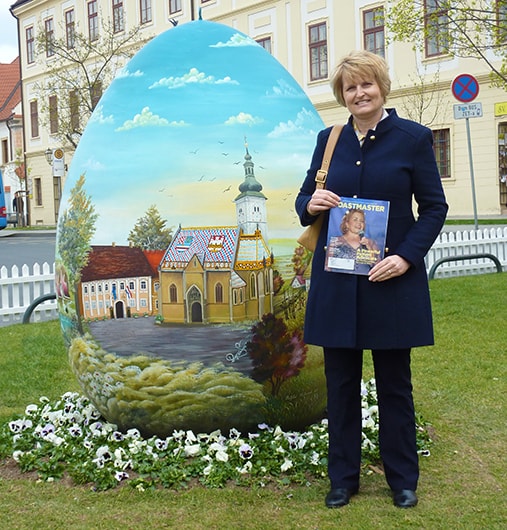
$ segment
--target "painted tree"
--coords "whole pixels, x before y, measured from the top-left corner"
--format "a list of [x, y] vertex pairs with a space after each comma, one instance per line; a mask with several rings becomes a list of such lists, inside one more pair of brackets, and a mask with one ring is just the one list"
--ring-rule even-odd
[[295, 249], [291, 260], [294, 272], [296, 276], [303, 276], [308, 268], [310, 264], [312, 259], [313, 253], [304, 247], [300, 245], [295, 248]]
[[165, 250], [171, 241], [173, 233], [171, 228], [166, 228], [166, 220], [162, 219], [156, 205], [151, 205], [143, 216], [139, 218], [133, 228], [130, 232], [128, 238], [129, 243], [144, 250]]
[[387, 5], [384, 19], [387, 32], [391, 40], [413, 43], [416, 49], [426, 52], [429, 46], [436, 55], [442, 53], [451, 57], [476, 58], [484, 62], [490, 70], [492, 84], [507, 90], [507, 0], [390, 0]]
[[81, 277], [81, 270], [87, 265], [91, 248], [91, 241], [96, 229], [95, 223], [98, 217], [90, 197], [84, 189], [85, 181], [85, 176], [81, 175], [70, 192], [69, 207], [60, 215], [57, 245], [57, 254], [67, 273], [69, 282], [74, 288], [74, 295], [79, 329], [82, 333], [80, 317], [77, 310], [78, 298], [78, 288]]
[[38, 60], [46, 71], [45, 79], [34, 84], [34, 93], [40, 104], [40, 123], [65, 146], [76, 148], [88, 120], [97, 105], [102, 94], [127, 61], [141, 46], [144, 41], [138, 25], [128, 31], [115, 32], [111, 22], [103, 17], [99, 17], [100, 22], [93, 39], [87, 34], [80, 32], [76, 26], [66, 27], [60, 32], [65, 37], [57, 38], [54, 32], [48, 34], [46, 27], [41, 23], [37, 30], [36, 48]]
[[259, 323], [252, 327], [252, 340], [247, 343], [247, 349], [253, 365], [252, 377], [255, 381], [262, 382], [268, 381], [271, 386], [271, 396], [277, 396], [283, 383], [288, 379], [298, 375], [304, 365], [308, 348], [304, 342], [300, 330], [290, 333], [284, 321], [270, 313], [264, 315]]

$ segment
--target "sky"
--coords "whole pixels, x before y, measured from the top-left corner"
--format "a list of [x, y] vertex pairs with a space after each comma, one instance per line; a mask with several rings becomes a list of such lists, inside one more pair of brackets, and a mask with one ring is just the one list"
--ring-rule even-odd
[[169, 30], [152, 41], [131, 60], [106, 91], [88, 124], [70, 166], [62, 200], [63, 209], [67, 208], [70, 191], [80, 175], [85, 174], [85, 187], [99, 216], [93, 244], [126, 244], [129, 231], [150, 206], [155, 204], [170, 227], [185, 226], [229, 226], [237, 224], [234, 201], [245, 178], [244, 165], [247, 147], [253, 163], [256, 179], [263, 187], [262, 192], [267, 198], [268, 230], [271, 238], [296, 238], [301, 230], [294, 208], [294, 199], [308, 168], [317, 133], [324, 125], [303, 91], [289, 74], [275, 59], [252, 40], [228, 27], [204, 21], [197, 21]]
[[17, 31], [17, 21], [11, 14], [9, 11], [9, 7], [14, 3], [14, 0], [0, 0], [0, 63], [10, 63], [18, 56]]

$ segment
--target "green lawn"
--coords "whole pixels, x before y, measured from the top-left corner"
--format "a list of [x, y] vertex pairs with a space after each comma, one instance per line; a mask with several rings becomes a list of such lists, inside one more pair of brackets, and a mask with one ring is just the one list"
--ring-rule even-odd
[[[507, 395], [506, 322], [505, 305], [507, 286], [507, 275], [503, 273], [469, 277], [431, 280], [437, 346], [416, 350], [413, 355], [413, 377], [416, 408], [432, 425], [434, 442], [431, 457], [421, 459], [420, 504], [412, 510], [401, 510], [393, 507], [384, 478], [377, 474], [364, 476], [360, 493], [347, 507], [337, 510], [326, 510], [323, 500], [328, 487], [326, 479], [309, 486], [250, 489], [232, 486], [224, 489], [206, 489], [198, 485], [182, 491], [162, 490], [141, 492], [125, 487], [98, 493], [63, 482], [41, 483], [30, 477], [19, 477], [9, 461], [0, 465], [0, 519], [3, 528], [24, 529], [156, 529], [160, 528], [197, 529], [353, 529], [502, 529], [507, 526], [506, 479], [505, 475], [507, 422], [505, 416]], [[5, 421], [44, 394], [53, 399], [78, 387], [68, 365], [58, 324], [52, 322], [0, 328], [0, 420]], [[371, 362], [366, 362], [365, 378], [371, 377]]]

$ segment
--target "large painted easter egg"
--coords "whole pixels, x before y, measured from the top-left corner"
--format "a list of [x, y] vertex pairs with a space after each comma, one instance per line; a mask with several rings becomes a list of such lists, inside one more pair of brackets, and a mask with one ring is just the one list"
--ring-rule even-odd
[[123, 429], [137, 428], [145, 435], [165, 436], [180, 428], [204, 432], [219, 429], [253, 430], [260, 422], [299, 429], [321, 418], [325, 407], [325, 389], [321, 349], [303, 343], [303, 321], [311, 255], [295, 242], [301, 231], [293, 203], [309, 164], [317, 133], [324, 125], [306, 95], [286, 70], [254, 40], [230, 27], [200, 20], [172, 28], [151, 41], [134, 56], [104, 94], [87, 125], [72, 162], [64, 190], [57, 232], [57, 291], [61, 325], [73, 371], [86, 394], [106, 418]]

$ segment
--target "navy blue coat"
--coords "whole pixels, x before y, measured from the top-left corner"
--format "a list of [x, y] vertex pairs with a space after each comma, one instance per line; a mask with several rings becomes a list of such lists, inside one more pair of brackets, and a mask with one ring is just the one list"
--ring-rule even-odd
[[[388, 109], [389, 116], [377, 124], [376, 131], [369, 131], [361, 148], [350, 118], [343, 129], [330, 164], [326, 187], [341, 196], [390, 201], [386, 248], [386, 255], [399, 254], [412, 265], [404, 275], [382, 282], [370, 282], [366, 276], [324, 271], [324, 265], [328, 212], [321, 214], [325, 216], [317, 247], [313, 256], [310, 288], [307, 303], [304, 332], [305, 342], [326, 347], [369, 349], [388, 349], [407, 348], [433, 344], [433, 330], [428, 281], [423, 259], [442, 228], [448, 210], [432, 147], [432, 132], [422, 125], [398, 117], [394, 109]], [[315, 174], [320, 167], [326, 142], [332, 128], [327, 128], [319, 133], [311, 164], [296, 200], [296, 209], [303, 227], [310, 224], [317, 218], [307, 212], [306, 207], [315, 189]], [[417, 205], [417, 222], [413, 213], [413, 198]]]

